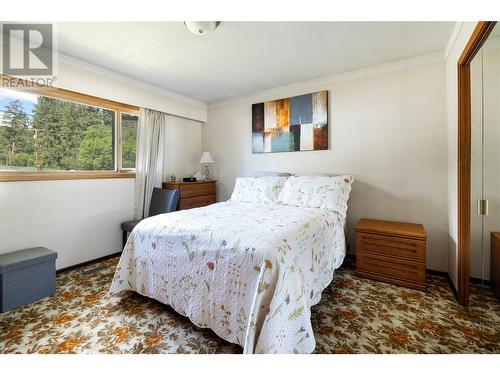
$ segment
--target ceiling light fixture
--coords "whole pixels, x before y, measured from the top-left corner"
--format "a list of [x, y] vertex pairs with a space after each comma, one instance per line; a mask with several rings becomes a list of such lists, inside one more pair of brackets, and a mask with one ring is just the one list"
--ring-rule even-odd
[[186, 28], [194, 34], [199, 35], [204, 35], [214, 30], [220, 25], [220, 21], [198, 21], [196, 22], [184, 22]]

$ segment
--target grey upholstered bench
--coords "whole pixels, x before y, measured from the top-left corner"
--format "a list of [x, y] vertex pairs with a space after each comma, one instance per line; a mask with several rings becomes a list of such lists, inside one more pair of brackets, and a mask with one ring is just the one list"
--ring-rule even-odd
[[0, 254], [0, 313], [25, 305], [55, 293], [56, 284], [55, 260], [57, 257], [57, 253], [51, 250], [41, 247], [26, 249], [4, 254]]

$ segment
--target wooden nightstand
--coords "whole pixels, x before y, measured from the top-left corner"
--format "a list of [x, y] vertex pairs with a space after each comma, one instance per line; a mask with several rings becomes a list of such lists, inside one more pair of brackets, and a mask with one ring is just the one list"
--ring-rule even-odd
[[179, 189], [180, 195], [178, 210], [188, 209], [210, 205], [216, 202], [216, 197], [215, 180], [202, 180], [204, 181], [190, 182], [163, 182], [162, 185], [163, 189]]
[[423, 225], [408, 223], [365, 219], [361, 219], [356, 226], [356, 273], [360, 276], [417, 289], [425, 290], [426, 268], [426, 235]]

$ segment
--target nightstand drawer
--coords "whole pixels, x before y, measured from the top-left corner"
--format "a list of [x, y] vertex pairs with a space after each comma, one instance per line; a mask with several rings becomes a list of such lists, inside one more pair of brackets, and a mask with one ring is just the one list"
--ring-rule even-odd
[[376, 254], [397, 257], [424, 262], [426, 254], [426, 246], [425, 241], [416, 240], [405, 238], [396, 237], [363, 233], [358, 233], [356, 237], [356, 247], [357, 251], [365, 251], [371, 254]]
[[356, 258], [357, 270], [367, 272], [374, 274], [381, 275], [396, 279], [402, 279], [422, 284], [425, 284], [425, 263], [421, 263], [403, 259], [390, 258], [379, 255], [365, 253], [361, 251], [357, 251]]
[[215, 203], [216, 199], [215, 200], [215, 195], [208, 195], [204, 196], [201, 196], [189, 198], [185, 198], [180, 200], [180, 209], [188, 209], [206, 206]]
[[181, 199], [195, 197], [207, 196], [211, 195], [215, 195], [215, 183], [198, 183], [196, 184], [186, 184], [180, 185], [180, 195]]

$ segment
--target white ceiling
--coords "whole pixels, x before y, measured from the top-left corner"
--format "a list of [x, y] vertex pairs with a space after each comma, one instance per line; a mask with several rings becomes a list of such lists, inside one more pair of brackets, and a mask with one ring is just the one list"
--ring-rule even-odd
[[190, 97], [210, 103], [278, 86], [322, 77], [410, 57], [444, 50], [447, 44], [454, 26], [454, 22], [222, 22], [218, 29], [205, 36], [198, 36], [189, 32], [182, 22], [117, 23], [108, 22], [104, 23], [59, 23], [57, 30], [59, 41], [59, 51], [63, 54]]

